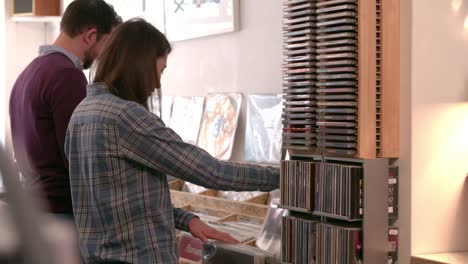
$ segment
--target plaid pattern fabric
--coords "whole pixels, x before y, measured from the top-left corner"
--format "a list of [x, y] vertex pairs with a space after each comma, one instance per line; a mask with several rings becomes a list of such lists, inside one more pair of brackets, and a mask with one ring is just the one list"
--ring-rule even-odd
[[175, 228], [187, 231], [188, 223], [195, 215], [172, 206], [166, 174], [174, 175], [181, 179], [206, 187], [223, 190], [251, 191], [256, 190], [269, 191], [279, 187], [279, 169], [276, 168], [219, 161], [200, 148], [183, 142], [175, 132], [165, 126], [162, 121], [139, 104], [121, 99], [111, 94], [103, 84], [95, 84], [88, 87], [88, 95], [75, 110], [68, 127], [65, 145], [65, 151], [69, 160], [70, 176], [74, 214], [79, 233], [82, 253], [85, 259], [113, 260], [134, 263], [178, 263], [178, 255], [175, 234]]

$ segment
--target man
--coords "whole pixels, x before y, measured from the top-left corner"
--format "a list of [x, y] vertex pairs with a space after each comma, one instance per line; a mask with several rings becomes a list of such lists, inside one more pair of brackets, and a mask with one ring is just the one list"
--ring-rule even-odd
[[64, 149], [65, 134], [71, 115], [76, 107], [86, 95], [87, 80], [82, 70], [89, 68], [102, 49], [113, 29], [122, 22], [121, 18], [117, 15], [113, 8], [101, 0], [75, 0], [66, 9], [60, 24], [60, 34], [52, 45], [41, 46], [37, 57], [25, 68], [16, 81], [11, 94], [9, 108], [13, 147], [17, 163], [21, 172], [29, 184], [40, 192], [48, 204], [51, 213], [73, 217], [73, 213], [69, 182], [68, 162], [65, 156]]

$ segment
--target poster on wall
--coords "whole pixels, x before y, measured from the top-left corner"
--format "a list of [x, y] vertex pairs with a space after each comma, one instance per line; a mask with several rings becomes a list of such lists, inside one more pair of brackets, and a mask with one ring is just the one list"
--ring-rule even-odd
[[164, 5], [166, 24], [166, 34], [170, 41], [177, 41], [212, 35], [230, 32], [238, 31], [238, 6], [239, 0], [165, 0]]
[[235, 133], [237, 126], [242, 99], [241, 94], [235, 93], [228, 94], [209, 94], [206, 99], [206, 105], [202, 120], [199, 136], [198, 146], [204, 149], [217, 159], [227, 160], [231, 157]]

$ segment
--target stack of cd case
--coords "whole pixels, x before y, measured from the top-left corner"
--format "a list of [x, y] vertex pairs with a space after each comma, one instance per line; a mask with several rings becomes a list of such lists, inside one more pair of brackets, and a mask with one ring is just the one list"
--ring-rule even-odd
[[320, 163], [317, 166], [317, 172], [315, 181], [317, 185], [316, 198], [316, 202], [314, 214], [348, 221], [358, 221], [362, 219], [363, 207], [363, 172], [362, 167], [358, 166], [342, 164]]
[[282, 240], [284, 241], [282, 246], [281, 253], [283, 263], [306, 263], [315, 264], [316, 254], [316, 245], [317, 241], [316, 234], [316, 227], [318, 220], [299, 218], [301, 217], [288, 216], [282, 217]]
[[363, 260], [362, 241], [362, 228], [355, 225], [340, 223], [342, 224], [318, 223], [316, 226], [317, 239], [316, 252], [316, 263], [337, 263], [358, 264], [362, 264]]
[[280, 184], [281, 196], [280, 201], [281, 205], [290, 208], [301, 209], [304, 211], [313, 212], [315, 205], [314, 199], [315, 195], [315, 179], [316, 163], [296, 160], [289, 160], [287, 161], [281, 161], [281, 177]]
[[332, 154], [353, 155], [357, 153], [358, 103], [358, 55], [357, 0], [319, 0], [316, 5], [317, 21], [316, 25], [317, 41], [317, 97], [317, 147], [322, 154]]
[[316, 109], [317, 105], [316, 90], [317, 75], [316, 70], [316, 9], [316, 0], [290, 0], [284, 1], [283, 40], [283, 99], [284, 104], [282, 117], [283, 127], [283, 149], [316, 150]]

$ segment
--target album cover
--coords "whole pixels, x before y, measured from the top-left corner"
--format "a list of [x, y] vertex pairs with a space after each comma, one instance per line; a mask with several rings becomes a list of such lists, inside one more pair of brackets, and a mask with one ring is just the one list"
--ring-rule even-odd
[[247, 102], [246, 127], [244, 151], [244, 159], [248, 161], [264, 163], [279, 163], [281, 156], [281, 136], [282, 126], [281, 122], [282, 102], [281, 94], [254, 94], [252, 95], [248, 95]]
[[240, 110], [242, 97], [241, 94], [235, 93], [228, 94], [209, 94], [206, 99], [206, 106], [204, 111], [197, 145], [206, 150], [213, 156], [219, 159], [228, 160], [231, 156]]
[[203, 112], [204, 103], [205, 97], [183, 97], [177, 96], [173, 98], [173, 103], [171, 119], [169, 125], [185, 142], [195, 145], [197, 143], [201, 120]]

